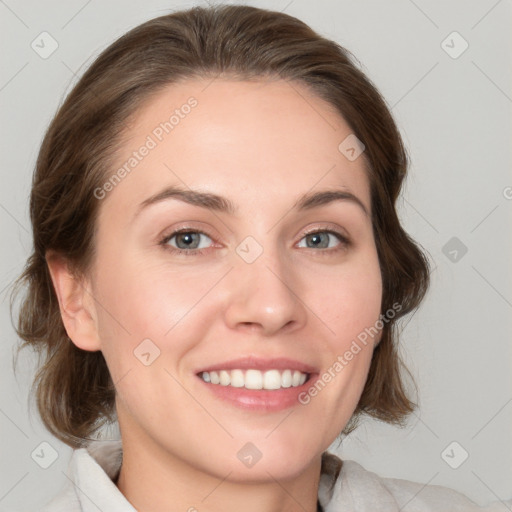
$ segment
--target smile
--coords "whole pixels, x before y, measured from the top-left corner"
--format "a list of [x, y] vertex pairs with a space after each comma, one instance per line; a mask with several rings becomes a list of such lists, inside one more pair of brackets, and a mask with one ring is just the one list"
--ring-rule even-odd
[[244, 388], [252, 390], [277, 390], [283, 388], [297, 387], [303, 385], [308, 378], [309, 374], [296, 370], [286, 369], [282, 370], [274, 369], [263, 371], [256, 369], [232, 369], [234, 370], [204, 371], [199, 374], [203, 381], [208, 383], [239, 388]]

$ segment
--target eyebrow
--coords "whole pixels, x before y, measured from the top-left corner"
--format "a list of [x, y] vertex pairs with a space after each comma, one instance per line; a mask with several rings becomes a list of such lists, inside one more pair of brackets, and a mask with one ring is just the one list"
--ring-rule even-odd
[[[170, 199], [176, 199], [192, 205], [208, 209], [213, 211], [235, 215], [239, 208], [232, 201], [225, 197], [213, 193], [181, 188], [175, 186], [171, 186], [148, 198], [141, 203], [135, 215], [137, 215], [145, 208], [151, 205]], [[338, 201], [347, 201], [359, 206], [367, 217], [369, 217], [369, 213], [363, 202], [355, 195], [349, 191], [336, 189], [307, 193], [301, 196], [293, 205], [293, 209], [300, 211], [307, 210], [322, 206]]]

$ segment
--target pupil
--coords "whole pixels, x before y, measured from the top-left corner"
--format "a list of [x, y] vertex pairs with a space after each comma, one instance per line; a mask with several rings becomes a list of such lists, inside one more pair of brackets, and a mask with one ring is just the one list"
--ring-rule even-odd
[[323, 248], [327, 247], [326, 242], [322, 243], [321, 236], [324, 234], [322, 233], [316, 233], [311, 235], [310, 234], [310, 239], [314, 246]]
[[194, 233], [184, 233], [179, 235], [178, 239], [180, 239], [185, 242], [186, 246], [189, 247], [194, 244], [193, 236], [197, 234]]

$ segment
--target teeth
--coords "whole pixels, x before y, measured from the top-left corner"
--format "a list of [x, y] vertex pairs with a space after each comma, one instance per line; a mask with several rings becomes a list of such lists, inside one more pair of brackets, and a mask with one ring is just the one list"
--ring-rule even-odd
[[292, 374], [291, 370], [285, 370], [282, 374], [281, 379], [282, 379], [281, 383], [282, 387], [286, 388], [291, 387], [292, 383]]
[[220, 371], [219, 377], [220, 379], [220, 383], [223, 387], [224, 386], [230, 385], [231, 379], [230, 373], [229, 373], [226, 371]]
[[[232, 370], [231, 373], [231, 381], [230, 385], [234, 387], [244, 387], [245, 382], [244, 379], [244, 375], [242, 371], [240, 370]], [[208, 374], [208, 372], [203, 372], [203, 377]]]
[[263, 376], [263, 387], [266, 389], [279, 389], [282, 383], [280, 371], [276, 370], [271, 370], [265, 372]]
[[245, 387], [248, 389], [254, 389], [258, 390], [263, 388], [263, 375], [261, 371], [251, 369], [246, 371], [244, 378], [245, 382]]
[[306, 380], [308, 375], [299, 371], [290, 369], [282, 370], [272, 369], [263, 372], [255, 369], [249, 369], [244, 371], [240, 369], [227, 370], [204, 372], [200, 374], [201, 378], [206, 382], [228, 386], [257, 390], [263, 389], [268, 390], [276, 390], [282, 388], [296, 387], [302, 385]]

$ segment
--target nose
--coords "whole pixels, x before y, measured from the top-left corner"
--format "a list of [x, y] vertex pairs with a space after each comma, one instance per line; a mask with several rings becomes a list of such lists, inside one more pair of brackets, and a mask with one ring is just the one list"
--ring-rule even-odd
[[286, 333], [299, 329], [305, 324], [307, 316], [307, 310], [301, 296], [302, 291], [297, 270], [281, 262], [275, 257], [265, 256], [265, 253], [252, 263], [247, 263], [242, 260], [238, 261], [230, 275], [229, 282], [225, 283], [228, 288], [227, 296], [228, 300], [224, 315], [226, 323], [231, 329], [253, 333], [258, 333], [262, 336], [271, 336], [279, 332]]

